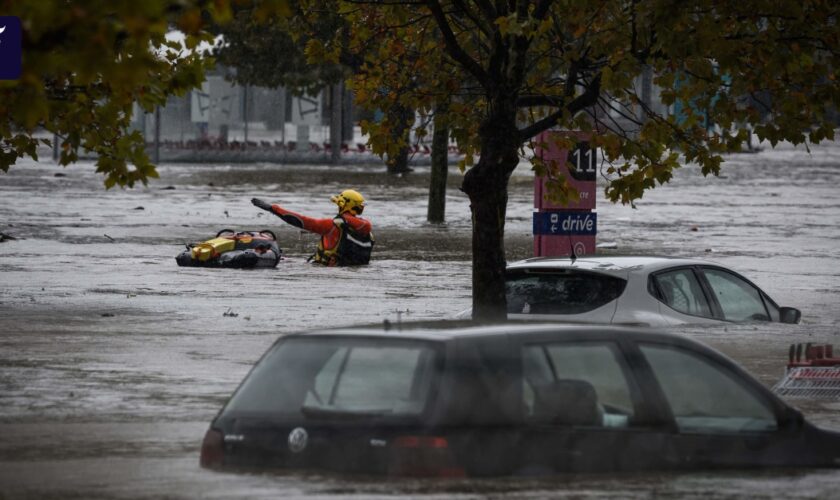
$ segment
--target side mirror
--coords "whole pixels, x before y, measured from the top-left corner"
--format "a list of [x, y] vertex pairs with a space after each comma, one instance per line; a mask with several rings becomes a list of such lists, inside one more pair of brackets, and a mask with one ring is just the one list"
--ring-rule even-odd
[[779, 309], [780, 321], [781, 323], [796, 324], [800, 323], [801, 315], [801, 311], [795, 308], [791, 307], [782, 307]]
[[779, 422], [780, 428], [792, 430], [797, 430], [803, 427], [805, 420], [803, 414], [799, 410], [792, 408], [788, 408], [784, 413]]

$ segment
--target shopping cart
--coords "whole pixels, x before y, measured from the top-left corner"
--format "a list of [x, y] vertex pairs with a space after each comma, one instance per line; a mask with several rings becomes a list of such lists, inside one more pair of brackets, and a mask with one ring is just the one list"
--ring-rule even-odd
[[833, 345], [815, 345], [811, 343], [801, 344], [791, 344], [789, 351], [789, 360], [784, 377], [772, 388], [776, 394], [789, 398], [834, 399], [840, 399], [840, 358], [833, 357]]

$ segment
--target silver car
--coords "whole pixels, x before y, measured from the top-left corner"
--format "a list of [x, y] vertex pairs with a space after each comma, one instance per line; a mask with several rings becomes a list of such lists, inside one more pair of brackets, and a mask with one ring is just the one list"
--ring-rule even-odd
[[[523, 260], [507, 265], [506, 288], [508, 317], [541, 320], [558, 320], [593, 323], [636, 324], [659, 326], [693, 323], [768, 321], [798, 323], [802, 313], [793, 307], [781, 307], [759, 288], [741, 275], [720, 265], [703, 260], [656, 257], [585, 257], [576, 259], [543, 257]], [[458, 314], [459, 319], [471, 317], [471, 309]]]

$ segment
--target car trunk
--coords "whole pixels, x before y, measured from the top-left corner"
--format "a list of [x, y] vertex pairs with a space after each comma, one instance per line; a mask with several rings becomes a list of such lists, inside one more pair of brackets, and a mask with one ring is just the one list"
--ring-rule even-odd
[[365, 425], [345, 425], [340, 427], [327, 423], [315, 423], [304, 421], [281, 421], [259, 418], [233, 418], [228, 425], [230, 432], [224, 434], [224, 464], [229, 466], [244, 467], [252, 466], [286, 468], [327, 468], [333, 470], [353, 472], [382, 472], [385, 464], [384, 448], [375, 445], [380, 433]]
[[383, 425], [382, 421], [347, 422], [260, 418], [256, 417], [238, 417], [220, 421], [207, 433], [218, 433], [221, 437], [220, 460], [215, 464], [204, 464], [211, 467], [287, 469], [305, 470], [309, 469], [328, 470], [336, 472], [412, 476], [431, 476], [456, 477], [464, 475], [464, 470], [458, 464], [448, 438], [440, 433], [431, 433], [418, 424]]
[[403, 475], [438, 475], [452, 463], [446, 437], [429, 432], [436, 406], [442, 360], [442, 345], [434, 342], [404, 339], [370, 339], [338, 337], [294, 338], [279, 342], [252, 370], [208, 432], [206, 460], [201, 461], [204, 466], [315, 468], [345, 472], [392, 473]]

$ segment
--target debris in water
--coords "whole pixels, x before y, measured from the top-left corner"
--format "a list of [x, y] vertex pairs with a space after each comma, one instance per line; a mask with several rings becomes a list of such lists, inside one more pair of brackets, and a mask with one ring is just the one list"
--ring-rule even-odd
[[116, 241], [115, 239], [106, 234], [104, 234], [105, 237], [112, 242]]
[[238, 317], [238, 313], [233, 312], [232, 310], [233, 309], [229, 307], [225, 313], [223, 313], [223, 316], [226, 317]]

